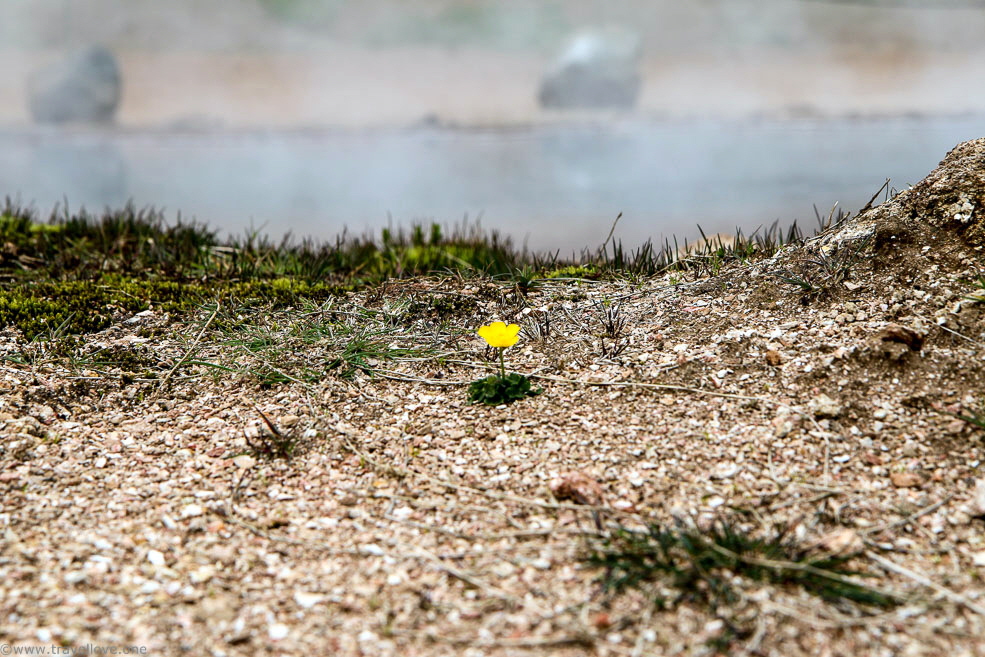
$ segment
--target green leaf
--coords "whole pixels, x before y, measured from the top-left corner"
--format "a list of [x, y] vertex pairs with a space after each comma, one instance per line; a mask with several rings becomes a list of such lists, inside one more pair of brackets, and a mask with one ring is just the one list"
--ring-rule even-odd
[[517, 373], [511, 373], [504, 377], [494, 375], [472, 382], [469, 387], [468, 396], [470, 402], [481, 403], [492, 406], [509, 403], [530, 396], [541, 394], [542, 389], [532, 389], [529, 378]]

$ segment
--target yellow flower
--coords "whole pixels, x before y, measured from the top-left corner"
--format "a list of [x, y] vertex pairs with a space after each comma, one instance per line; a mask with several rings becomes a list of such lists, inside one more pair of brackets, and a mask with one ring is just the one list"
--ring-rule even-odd
[[483, 326], [478, 329], [477, 334], [485, 340], [492, 347], [504, 349], [512, 346], [517, 343], [520, 326], [515, 324], [506, 325], [504, 322], [494, 322], [489, 325]]

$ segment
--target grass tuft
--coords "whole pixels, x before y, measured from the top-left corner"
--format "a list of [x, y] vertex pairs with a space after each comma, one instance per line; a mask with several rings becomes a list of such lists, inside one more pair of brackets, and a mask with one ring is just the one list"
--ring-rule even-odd
[[619, 593], [656, 582], [660, 591], [652, 600], [660, 609], [669, 608], [684, 602], [701, 606], [724, 620], [731, 634], [743, 634], [742, 623], [733, 610], [744, 599], [738, 586], [743, 580], [802, 590], [830, 602], [850, 602], [867, 607], [886, 608], [900, 603], [896, 597], [861, 583], [857, 578], [867, 574], [848, 568], [849, 557], [811, 554], [785, 538], [790, 528], [780, 529], [772, 536], [764, 538], [752, 536], [729, 520], [720, 520], [704, 531], [684, 526], [680, 521], [673, 528], [651, 523], [644, 532], [620, 528], [596, 545], [586, 557], [590, 565], [604, 570], [601, 580], [606, 592]]
[[[631, 252], [609, 237], [600, 249], [584, 251], [578, 260], [562, 261], [557, 254], [533, 254], [514, 248], [510, 240], [473, 224], [457, 225], [448, 230], [435, 223], [383, 230], [379, 239], [341, 235], [332, 242], [296, 241], [289, 235], [277, 243], [256, 231], [223, 240], [204, 225], [179, 220], [170, 226], [160, 211], [129, 205], [97, 215], [58, 209], [45, 221], [33, 210], [7, 199], [0, 211], [0, 328], [14, 326], [29, 340], [55, 335], [86, 334], [103, 330], [119, 320], [148, 309], [180, 319], [193, 316], [206, 301], [219, 298], [228, 306], [247, 301], [264, 303], [271, 309], [297, 307], [306, 302], [318, 303], [367, 285], [384, 291], [386, 280], [436, 273], [502, 278], [512, 283], [512, 294], [502, 300], [504, 318], [510, 319], [526, 306], [527, 296], [548, 278], [639, 279], [671, 271], [699, 276], [716, 274], [726, 263], [770, 256], [784, 245], [804, 238], [796, 223], [784, 232], [777, 223], [746, 238], [739, 230], [732, 241], [706, 239], [703, 247], [682, 254], [667, 241], [662, 249], [649, 241]], [[415, 314], [449, 318], [467, 310], [467, 302], [435, 301], [432, 308], [414, 307]], [[838, 256], [817, 262], [823, 280], [843, 277], [852, 264]], [[350, 372], [365, 368], [359, 364], [367, 347], [354, 344], [336, 365]], [[604, 356], [620, 348], [609, 331]], [[812, 291], [820, 284], [803, 274], [805, 290]], [[826, 222], [819, 217], [820, 228], [844, 217], [830, 214]], [[271, 370], [272, 381], [281, 378]]]
[[300, 442], [300, 434], [297, 430], [282, 431], [261, 411], [257, 408], [256, 410], [266, 426], [266, 430], [261, 430], [255, 439], [246, 434], [246, 440], [251, 452], [257, 457], [269, 459], [283, 459], [288, 460], [295, 454]]

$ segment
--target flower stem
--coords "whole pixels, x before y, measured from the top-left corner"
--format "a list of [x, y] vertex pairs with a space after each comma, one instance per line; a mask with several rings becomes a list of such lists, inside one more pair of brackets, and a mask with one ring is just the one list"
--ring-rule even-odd
[[499, 351], [501, 370], [501, 378], [505, 378], [505, 367], [503, 357], [504, 348], [500, 348]]

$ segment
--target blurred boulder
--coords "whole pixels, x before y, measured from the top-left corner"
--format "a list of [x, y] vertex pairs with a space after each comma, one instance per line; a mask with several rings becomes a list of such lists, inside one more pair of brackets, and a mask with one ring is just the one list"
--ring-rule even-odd
[[121, 75], [116, 59], [108, 49], [100, 46], [92, 46], [35, 73], [29, 81], [29, 106], [34, 122], [50, 124], [75, 122], [82, 123], [106, 123], [112, 121], [119, 104], [121, 93]]
[[638, 99], [641, 82], [639, 67], [642, 52], [640, 38], [634, 32], [618, 29], [602, 29], [582, 32], [573, 37], [551, 69], [542, 80], [539, 92], [539, 100], [542, 107], [567, 109], [584, 108], [632, 108]]

